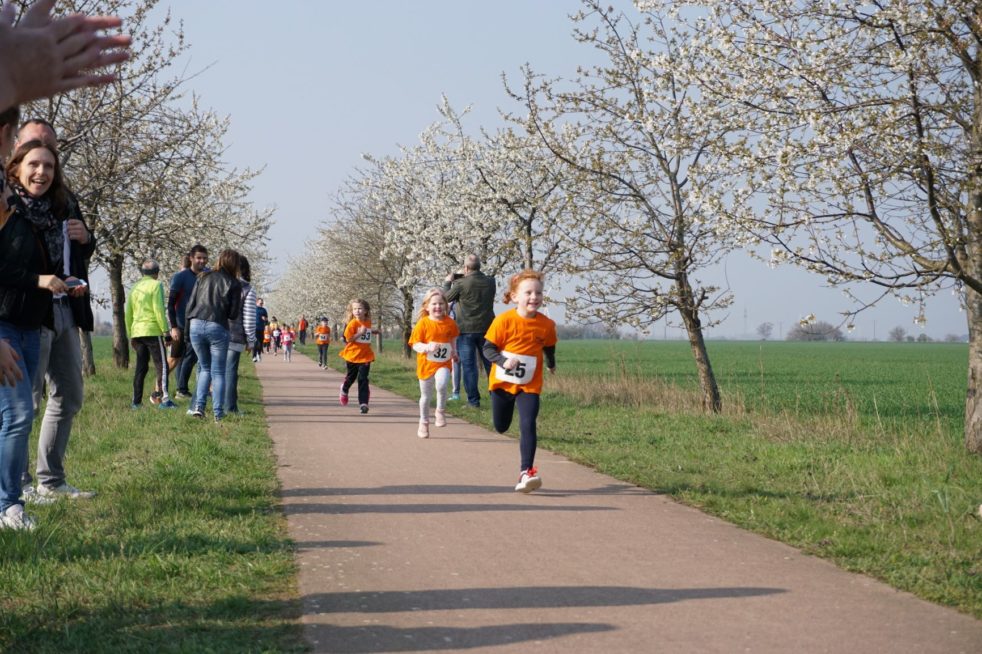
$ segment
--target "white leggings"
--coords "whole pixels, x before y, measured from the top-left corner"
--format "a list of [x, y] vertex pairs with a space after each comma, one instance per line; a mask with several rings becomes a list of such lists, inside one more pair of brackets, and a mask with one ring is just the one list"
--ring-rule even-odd
[[429, 408], [430, 402], [433, 396], [434, 386], [436, 390], [436, 403], [437, 409], [443, 410], [446, 406], [447, 396], [447, 389], [450, 376], [450, 369], [444, 367], [438, 369], [434, 376], [427, 379], [420, 379], [419, 381], [421, 396], [419, 404], [420, 408], [420, 420], [424, 422], [428, 422], [429, 416]]

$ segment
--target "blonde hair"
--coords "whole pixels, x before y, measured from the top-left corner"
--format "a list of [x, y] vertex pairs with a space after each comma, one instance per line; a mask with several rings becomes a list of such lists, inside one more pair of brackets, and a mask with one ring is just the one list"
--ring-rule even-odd
[[528, 280], [534, 280], [544, 285], [544, 273], [529, 269], [527, 269], [512, 276], [509, 282], [509, 287], [503, 297], [503, 302], [507, 304], [511, 303], [516, 293], [521, 282]]
[[430, 315], [426, 307], [434, 296], [439, 296], [443, 302], [445, 314], [449, 312], [449, 304], [442, 289], [434, 287], [428, 290], [424, 296], [418, 316], [419, 320]]
[[345, 325], [353, 319], [352, 306], [355, 304], [361, 304], [364, 308], [364, 314], [363, 318], [367, 320], [371, 320], [371, 309], [369, 303], [363, 299], [359, 298], [355, 298], [348, 302], [345, 312], [345, 317], [344, 319]]

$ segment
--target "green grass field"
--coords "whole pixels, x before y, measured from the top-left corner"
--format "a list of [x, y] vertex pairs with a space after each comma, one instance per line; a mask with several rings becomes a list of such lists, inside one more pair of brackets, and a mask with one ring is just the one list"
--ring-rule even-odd
[[[927, 598], [982, 618], [982, 523], [975, 512], [982, 501], [982, 459], [965, 452], [961, 428], [966, 384], [966, 345], [857, 343], [822, 344], [711, 342], [708, 347], [727, 404], [721, 416], [701, 413], [694, 365], [686, 342], [651, 342], [562, 341], [557, 349], [558, 373], [546, 379], [539, 422], [540, 445], [615, 477], [670, 496], [742, 526]], [[398, 343], [387, 343], [371, 374], [372, 382], [413, 398], [419, 396], [411, 362], [401, 358]], [[455, 415], [490, 427], [488, 402], [478, 413], [452, 404]], [[548, 485], [550, 470], [541, 470]]]
[[114, 369], [108, 356], [108, 339], [96, 339], [98, 376], [86, 382], [86, 403], [75, 424], [66, 467], [71, 484], [99, 492], [96, 498], [28, 508], [40, 525], [33, 533], [0, 531], [0, 652], [288, 652], [305, 650], [298, 622], [300, 612], [292, 544], [288, 539], [278, 497], [275, 464], [260, 405], [260, 391], [251, 362], [244, 362], [240, 390], [247, 416], [231, 418], [221, 425], [186, 417], [187, 400], [179, 401], [179, 408], [165, 412], [147, 404], [137, 412], [129, 408], [132, 372]]

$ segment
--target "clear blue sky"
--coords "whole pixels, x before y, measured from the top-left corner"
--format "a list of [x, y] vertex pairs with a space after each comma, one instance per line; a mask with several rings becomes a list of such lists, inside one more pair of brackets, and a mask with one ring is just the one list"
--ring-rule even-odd
[[[189, 71], [207, 69], [189, 84], [205, 105], [231, 117], [228, 160], [238, 167], [266, 168], [256, 181], [253, 202], [278, 208], [269, 246], [275, 272], [284, 268], [288, 256], [299, 254], [328, 212], [337, 187], [362, 162], [360, 153], [391, 154], [397, 144], [413, 144], [424, 127], [438, 119], [436, 107], [443, 92], [458, 109], [473, 104], [472, 123], [493, 127], [499, 124], [498, 107], [511, 108], [499, 78], [503, 72], [517, 82], [521, 65], [529, 61], [538, 72], [570, 76], [576, 65], [593, 56], [591, 50], [572, 41], [567, 15], [581, 6], [575, 0], [365, 0], [344, 2], [332, 0], [174, 0], [161, 3], [183, 21], [190, 48]], [[840, 291], [822, 288], [822, 279], [786, 266], [773, 271], [738, 254], [702, 278], [729, 285], [737, 297], [723, 325], [709, 331], [709, 337], [740, 337], [767, 321], [785, 333], [799, 317], [810, 313], [837, 324], [838, 312], [851, 307]], [[854, 337], [885, 339], [888, 331], [897, 324], [916, 336], [915, 310], [891, 300], [859, 317]], [[930, 301], [926, 333], [935, 338], [967, 332], [964, 316], [950, 293]], [[654, 330], [658, 338], [666, 332], [660, 324]], [[668, 329], [668, 337], [679, 336], [679, 330]], [[613, 5], [630, 7], [630, 3], [620, 0]]]

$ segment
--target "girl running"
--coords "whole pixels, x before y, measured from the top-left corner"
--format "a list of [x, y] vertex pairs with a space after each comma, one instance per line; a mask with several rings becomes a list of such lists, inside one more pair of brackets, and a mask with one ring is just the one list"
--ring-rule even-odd
[[364, 300], [356, 298], [350, 301], [345, 312], [346, 326], [343, 333], [345, 344], [339, 354], [346, 362], [346, 376], [341, 386], [339, 398], [340, 404], [345, 407], [348, 403], [348, 391], [357, 379], [359, 408], [362, 414], [368, 413], [369, 408], [368, 404], [370, 395], [368, 379], [371, 363], [374, 359], [374, 353], [371, 346], [372, 334], [378, 332], [371, 329], [371, 312], [369, 304]]
[[445, 411], [447, 396], [447, 387], [452, 368], [452, 362], [457, 359], [455, 344], [459, 330], [454, 320], [449, 317], [448, 304], [442, 290], [433, 287], [426, 293], [421, 306], [419, 319], [412, 332], [409, 343], [413, 350], [417, 352], [417, 374], [419, 381], [421, 396], [420, 401], [420, 419], [417, 435], [421, 438], [429, 438], [429, 406], [435, 386], [436, 398], [435, 425], [440, 428], [446, 425]]
[[318, 325], [314, 328], [314, 336], [318, 349], [319, 363], [319, 367], [327, 369], [327, 359], [328, 349], [330, 342], [330, 328], [326, 317], [320, 320]]
[[283, 349], [285, 362], [291, 362], [292, 360], [293, 345], [294, 339], [294, 333], [288, 324], [282, 331], [281, 336], [281, 342]]
[[493, 424], [497, 432], [503, 433], [509, 428], [517, 404], [520, 421], [521, 474], [515, 491], [528, 493], [543, 485], [533, 464], [537, 443], [536, 422], [542, 385], [542, 370], [543, 358], [551, 374], [555, 372], [555, 347], [558, 340], [554, 321], [538, 312], [543, 300], [543, 273], [527, 270], [513, 276], [503, 299], [506, 304], [515, 302], [516, 308], [496, 316], [485, 335], [484, 356], [493, 363], [489, 386], [491, 392]]

